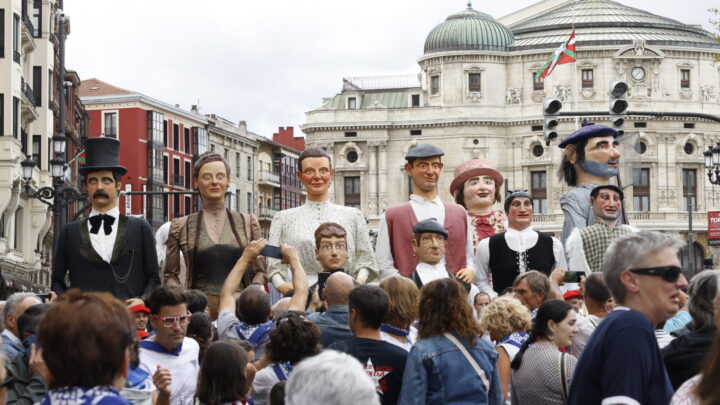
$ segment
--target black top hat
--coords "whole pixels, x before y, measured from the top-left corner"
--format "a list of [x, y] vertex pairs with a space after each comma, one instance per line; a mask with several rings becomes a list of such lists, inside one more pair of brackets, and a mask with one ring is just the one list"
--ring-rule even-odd
[[127, 169], [119, 164], [119, 153], [120, 143], [117, 139], [105, 137], [90, 138], [85, 140], [86, 164], [77, 170], [83, 175], [91, 172], [103, 170], [110, 170], [119, 173], [121, 176], [127, 174]]

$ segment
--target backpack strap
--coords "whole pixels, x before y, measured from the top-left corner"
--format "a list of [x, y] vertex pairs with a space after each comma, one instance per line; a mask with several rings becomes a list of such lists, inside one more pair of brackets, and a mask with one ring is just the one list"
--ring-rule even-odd
[[562, 352], [559, 357], [559, 371], [561, 382], [561, 386], [562, 388], [561, 393], [564, 404], [567, 402], [568, 394], [568, 387], [566, 373], [566, 353]]
[[486, 376], [484, 371], [480, 367], [464, 346], [451, 334], [446, 332], [442, 335], [453, 343], [461, 352], [470, 364], [482, 381], [484, 386], [485, 392], [488, 393], [490, 389], [490, 383]]

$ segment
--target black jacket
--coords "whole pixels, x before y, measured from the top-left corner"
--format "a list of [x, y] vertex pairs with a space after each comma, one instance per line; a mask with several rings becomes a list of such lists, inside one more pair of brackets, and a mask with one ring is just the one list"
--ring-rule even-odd
[[704, 332], [700, 333], [695, 331], [689, 326], [680, 330], [688, 329], [688, 333], [678, 333], [679, 336], [670, 342], [661, 352], [672, 386], [676, 390], [686, 381], [700, 372], [706, 357], [710, 351], [715, 335], [716, 331]]
[[[118, 229], [110, 264], [104, 261], [93, 248], [88, 231], [87, 218], [72, 222], [63, 227], [55, 254], [52, 273], [52, 290], [59, 295], [69, 288], [78, 288], [84, 291], [99, 291], [108, 292], [121, 299], [147, 296], [160, 282], [155, 242], [150, 226], [145, 219], [120, 215], [118, 219]], [[65, 277], [69, 271], [70, 286], [66, 286]]]

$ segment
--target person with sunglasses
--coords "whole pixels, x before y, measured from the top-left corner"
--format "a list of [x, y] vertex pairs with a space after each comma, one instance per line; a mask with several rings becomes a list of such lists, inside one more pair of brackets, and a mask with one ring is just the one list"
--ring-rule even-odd
[[674, 316], [679, 311], [680, 293], [689, 286], [680, 266], [678, 250], [684, 243], [677, 237], [660, 232], [642, 231], [620, 237], [611, 243], [603, 259], [602, 271], [607, 285], [619, 305], [597, 327], [591, 336], [578, 362], [574, 375], [582, 377], [573, 379], [567, 404], [668, 404], [674, 393], [653, 331], [657, 325]]
[[190, 405], [194, 403], [195, 394], [199, 370], [199, 345], [194, 339], [186, 337], [188, 324], [190, 323], [191, 315], [187, 308], [187, 295], [184, 288], [166, 285], [155, 288], [147, 300], [147, 305], [150, 310], [149, 320], [156, 334], [140, 342], [140, 367], [153, 376], [152, 380], [158, 392], [158, 398], [165, 399], [169, 397], [169, 403], [176, 405]]

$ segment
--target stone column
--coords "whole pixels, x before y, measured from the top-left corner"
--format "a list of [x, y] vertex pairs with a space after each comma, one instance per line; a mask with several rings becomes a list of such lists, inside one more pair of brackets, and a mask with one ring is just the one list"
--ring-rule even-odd
[[379, 159], [378, 168], [378, 205], [377, 209], [378, 215], [382, 214], [384, 210], [388, 205], [387, 182], [388, 184], [387, 167], [387, 140], [378, 141], [378, 161]]
[[367, 175], [369, 186], [367, 192], [367, 204], [365, 212], [367, 216], [374, 216], [378, 215], [378, 184], [380, 180], [378, 177], [378, 141], [373, 141], [367, 142], [368, 155], [367, 159], [368, 165], [368, 171]]

